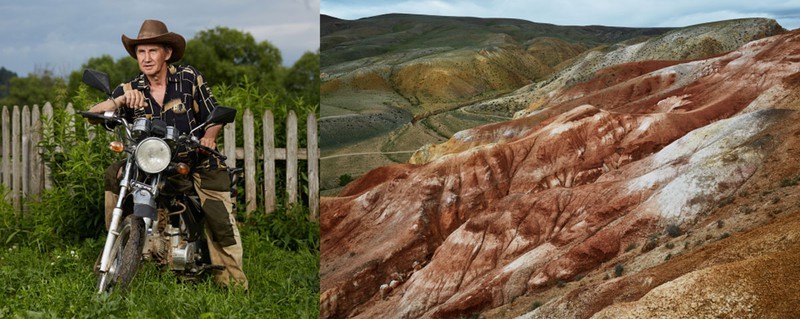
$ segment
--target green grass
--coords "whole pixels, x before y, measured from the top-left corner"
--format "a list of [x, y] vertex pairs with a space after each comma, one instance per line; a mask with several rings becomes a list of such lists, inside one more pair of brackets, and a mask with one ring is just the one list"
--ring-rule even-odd
[[0, 255], [0, 318], [263, 318], [319, 318], [319, 307], [318, 251], [303, 249], [292, 251], [282, 249], [250, 227], [242, 227], [243, 245], [245, 250], [244, 269], [249, 281], [250, 291], [246, 292], [218, 288], [210, 278], [197, 283], [182, 283], [169, 271], [160, 269], [152, 263], [144, 262], [126, 294], [97, 295], [94, 291], [96, 277], [91, 269], [102, 247], [102, 240], [86, 239], [79, 243], [44, 251], [28, 246], [3, 246]]

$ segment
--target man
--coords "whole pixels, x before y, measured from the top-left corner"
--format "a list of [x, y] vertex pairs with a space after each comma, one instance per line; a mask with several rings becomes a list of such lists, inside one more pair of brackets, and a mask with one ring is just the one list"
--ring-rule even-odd
[[[122, 34], [122, 42], [129, 54], [137, 60], [141, 73], [130, 81], [120, 84], [113, 92], [113, 98], [93, 106], [89, 111], [101, 113], [115, 110], [119, 107], [125, 107], [124, 112], [129, 119], [142, 112], [148, 117], [158, 117], [185, 134], [203, 122], [214, 108], [218, 105], [203, 77], [196, 69], [190, 66], [173, 66], [169, 64], [182, 58], [185, 48], [185, 39], [180, 35], [169, 31], [163, 22], [155, 20], [145, 20], [136, 39], [132, 39]], [[248, 287], [247, 279], [242, 269], [242, 245], [235, 219], [231, 213], [230, 182], [225, 163], [211, 153], [188, 152], [177, 154], [192, 166], [192, 182], [200, 198], [207, 222], [207, 235], [212, 265], [225, 265], [225, 269], [214, 273], [217, 284], [225, 286], [233, 283]], [[105, 193], [106, 227], [109, 227], [112, 212], [118, 197], [118, 170], [122, 164], [118, 163], [107, 169], [105, 176]], [[216, 139], [223, 125], [216, 125], [195, 132], [201, 144], [212, 149], [216, 149]]]

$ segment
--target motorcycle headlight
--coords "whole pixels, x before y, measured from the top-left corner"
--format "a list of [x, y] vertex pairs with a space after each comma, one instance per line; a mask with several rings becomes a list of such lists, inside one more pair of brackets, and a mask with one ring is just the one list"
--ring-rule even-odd
[[135, 156], [136, 162], [139, 168], [148, 173], [157, 173], [166, 169], [170, 162], [171, 156], [171, 151], [167, 143], [159, 138], [151, 137], [145, 139], [139, 143], [135, 152]]

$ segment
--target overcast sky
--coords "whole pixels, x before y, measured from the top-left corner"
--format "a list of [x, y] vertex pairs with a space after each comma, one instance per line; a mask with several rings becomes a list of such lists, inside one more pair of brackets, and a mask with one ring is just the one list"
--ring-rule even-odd
[[157, 19], [166, 23], [170, 31], [180, 34], [188, 41], [198, 32], [220, 26], [224, 26], [252, 33], [257, 42], [267, 40], [281, 51], [284, 65], [290, 66], [306, 51], [316, 52], [319, 47], [319, 0], [195, 0], [191, 1], [161, 0], [115, 1], [76, 0], [26, 0], [22, 1], [1, 1], [0, 6], [0, 66], [15, 72], [20, 76], [25, 76], [37, 69], [47, 68], [59, 75], [67, 75], [78, 68], [91, 57], [109, 54], [116, 58], [128, 56], [121, 43], [121, 34], [135, 38], [144, 19]]
[[646, 0], [549, 0], [545, 1], [505, 0], [405, 0], [401, 1], [379, 0], [321, 0], [321, 13], [343, 19], [355, 19], [389, 13], [408, 13], [453, 16], [488, 17], [499, 18], [516, 18], [530, 21], [563, 25], [596, 25], [638, 27], [679, 27], [707, 22], [747, 17], [766, 17], [776, 19], [785, 29], [794, 29], [800, 27], [800, 0]]

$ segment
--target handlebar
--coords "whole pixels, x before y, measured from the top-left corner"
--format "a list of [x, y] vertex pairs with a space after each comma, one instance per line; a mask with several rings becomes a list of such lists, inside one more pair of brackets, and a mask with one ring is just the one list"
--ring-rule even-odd
[[[196, 147], [217, 156], [223, 161], [227, 160], [227, 157], [216, 150], [200, 144], [199, 140], [194, 136], [192, 136], [186, 139], [188, 143], [192, 144], [192, 146]], [[109, 120], [117, 122], [121, 120], [116, 117], [110, 117], [103, 114], [99, 113], [84, 111], [77, 111], [85, 118], [97, 119], [104, 120]]]
[[184, 139], [188, 139], [188, 142], [193, 146], [208, 152], [218, 157], [223, 161], [227, 160], [227, 157], [216, 150], [208, 147], [201, 144], [200, 143], [196, 136], [192, 135], [189, 137], [181, 137]]
[[216, 150], [208, 147], [207, 146], [199, 145], [198, 143], [198, 147], [215, 155], [221, 159], [223, 161], [227, 160], [227, 157]]

